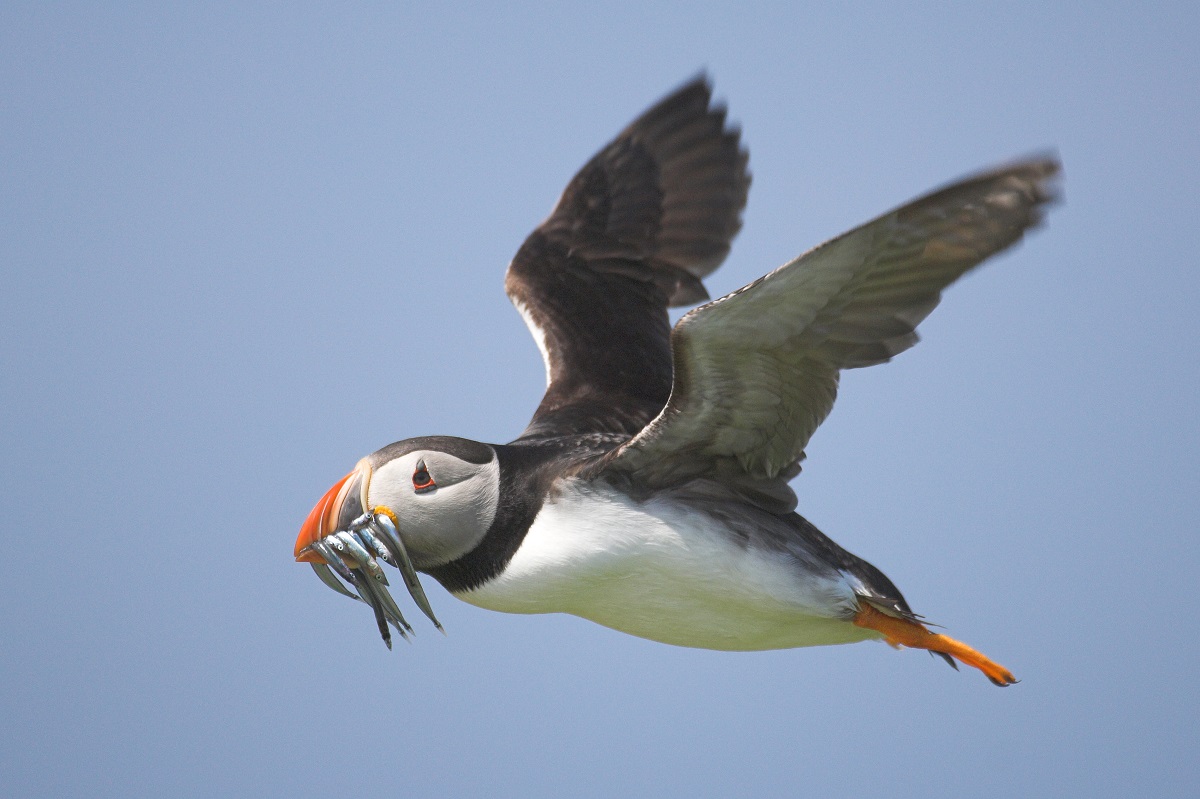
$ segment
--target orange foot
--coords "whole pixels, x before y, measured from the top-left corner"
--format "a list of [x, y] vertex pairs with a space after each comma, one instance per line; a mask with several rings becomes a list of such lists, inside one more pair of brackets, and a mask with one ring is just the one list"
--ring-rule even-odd
[[993, 684], [1003, 687], [1018, 682], [1012, 673], [973, 648], [947, 636], [930, 632], [921, 623], [885, 614], [863, 601], [853, 619], [855, 625], [880, 632], [891, 645], [925, 649], [937, 653], [950, 656], [983, 672]]

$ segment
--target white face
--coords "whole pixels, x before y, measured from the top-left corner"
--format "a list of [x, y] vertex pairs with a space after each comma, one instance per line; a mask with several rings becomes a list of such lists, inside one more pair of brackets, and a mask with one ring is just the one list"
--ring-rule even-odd
[[[399, 532], [416, 568], [427, 568], [447, 563], [471, 551], [483, 539], [495, 516], [499, 498], [499, 464], [494, 455], [489, 463], [474, 463], [442, 451], [417, 449], [381, 463], [372, 470], [367, 496], [370, 509], [385, 506], [395, 514]], [[370, 463], [386, 453], [386, 449], [367, 459]]]

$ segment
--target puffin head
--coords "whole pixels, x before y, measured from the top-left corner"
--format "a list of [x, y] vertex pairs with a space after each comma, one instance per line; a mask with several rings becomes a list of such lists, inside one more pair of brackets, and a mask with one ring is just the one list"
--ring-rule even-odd
[[489, 445], [450, 436], [434, 436], [409, 439], [391, 444], [360, 460], [355, 469], [332, 486], [308, 515], [297, 537], [294, 554], [298, 561], [326, 564], [327, 560], [314, 544], [329, 536], [349, 529], [365, 515], [381, 515], [390, 519], [415, 569], [427, 569], [448, 563], [470, 552], [479, 544], [494, 520], [499, 499], [499, 465], [495, 450]]
[[412, 630], [388, 590], [388, 580], [377, 559], [397, 567], [413, 600], [438, 629], [442, 629], [419, 581], [417, 569], [428, 570], [461, 558], [480, 544], [494, 520], [499, 502], [499, 459], [493, 447], [464, 439], [442, 436], [417, 438], [394, 443], [362, 459], [353, 471], [334, 484], [308, 515], [295, 542], [295, 559], [309, 563], [325, 585], [349, 597], [362, 600], [372, 607], [382, 639], [391, 648], [390, 626], [405, 638]]

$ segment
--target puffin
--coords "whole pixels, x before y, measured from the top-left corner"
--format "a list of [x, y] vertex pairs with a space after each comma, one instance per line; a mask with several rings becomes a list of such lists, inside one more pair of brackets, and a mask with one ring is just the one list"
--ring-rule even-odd
[[[1017, 682], [1011, 671], [964, 643], [929, 628], [883, 571], [838, 545], [795, 510], [797, 499], [788, 482], [799, 475], [809, 439], [833, 407], [842, 370], [882, 364], [917, 343], [916, 327], [939, 303], [943, 289], [988, 258], [1019, 243], [1056, 198], [1060, 165], [1053, 153], [1027, 157], [953, 182], [826, 242], [726, 296], [711, 301], [702, 281], [723, 262], [738, 231], [751, 180], [747, 152], [702, 73], [648, 109], [584, 165], [508, 265], [504, 289], [530, 331], [545, 363], [547, 390], [523, 433], [504, 445], [436, 434], [400, 440], [366, 456], [324, 494], [302, 524], [293, 552], [331, 589], [371, 606], [380, 635], [390, 649], [392, 629], [406, 639], [413, 631], [393, 597], [385, 565], [395, 568], [416, 606], [441, 630], [418, 575], [429, 575], [459, 600], [496, 612], [572, 614], [619, 631], [671, 645], [732, 651], [768, 650], [880, 640], [976, 668], [998, 687]], [[667, 309], [697, 305], [671, 326]]]

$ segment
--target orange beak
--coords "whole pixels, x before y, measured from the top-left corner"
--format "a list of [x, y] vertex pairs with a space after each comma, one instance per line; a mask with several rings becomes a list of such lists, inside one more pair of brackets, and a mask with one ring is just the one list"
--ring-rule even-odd
[[345, 497], [346, 490], [351, 477], [358, 473], [357, 468], [333, 485], [316, 504], [303, 523], [295, 544], [294, 554], [297, 561], [321, 564], [327, 563], [316, 551], [310, 548], [311, 544], [333, 532], [336, 525], [336, 520]]

